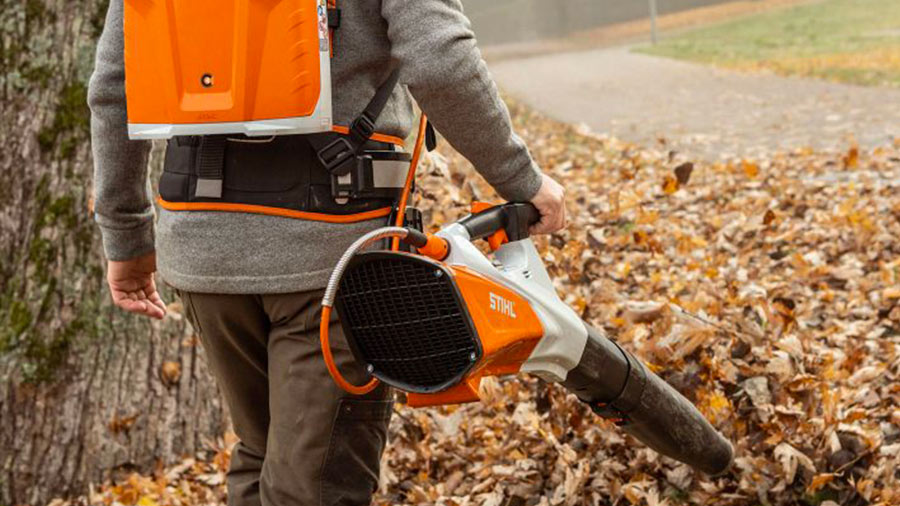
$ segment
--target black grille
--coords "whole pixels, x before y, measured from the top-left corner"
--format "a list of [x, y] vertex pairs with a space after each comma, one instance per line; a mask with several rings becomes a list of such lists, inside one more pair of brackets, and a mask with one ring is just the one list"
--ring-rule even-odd
[[387, 383], [411, 392], [434, 392], [447, 388], [460, 380], [481, 356], [481, 350], [469, 315], [463, 305], [459, 292], [448, 271], [440, 264], [420, 257], [384, 252], [371, 252], [356, 256], [341, 278], [337, 300], [337, 309], [348, 341], [357, 359], [374, 368], [373, 374]]

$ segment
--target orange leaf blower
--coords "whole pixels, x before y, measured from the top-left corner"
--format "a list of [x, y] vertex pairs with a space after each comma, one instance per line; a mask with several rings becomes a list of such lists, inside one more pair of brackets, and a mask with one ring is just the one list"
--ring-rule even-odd
[[[528, 237], [528, 229], [540, 216], [531, 204], [510, 204], [478, 209], [474, 213], [432, 235], [401, 227], [383, 227], [362, 237], [345, 252], [332, 275], [323, 300], [323, 350], [332, 375], [348, 392], [363, 393], [380, 381], [406, 392], [409, 404], [416, 407], [477, 401], [479, 381], [485, 376], [527, 373], [561, 384], [601, 416], [610, 419], [654, 450], [712, 475], [726, 471], [733, 460], [733, 448], [688, 400], [652, 372], [638, 359], [579, 318], [573, 310], [559, 299], [534, 244]], [[374, 378], [365, 386], [350, 385], [335, 367], [328, 348], [327, 317], [335, 303], [352, 353]], [[361, 251], [384, 238], [396, 238], [418, 249], [418, 254], [390, 251]], [[487, 238], [494, 251], [488, 259], [471, 241]]]

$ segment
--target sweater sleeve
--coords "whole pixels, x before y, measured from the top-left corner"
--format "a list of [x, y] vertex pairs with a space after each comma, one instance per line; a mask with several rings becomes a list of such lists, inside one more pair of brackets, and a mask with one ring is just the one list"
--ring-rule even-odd
[[537, 193], [541, 183], [540, 172], [523, 141], [513, 131], [508, 110], [503, 101], [476, 44], [475, 36], [458, 0], [382, 0], [382, 16], [387, 21], [392, 57], [401, 70], [401, 80], [436, 127], [454, 148], [470, 161], [476, 169], [503, 198], [512, 201], [528, 201]]
[[125, 88], [123, 19], [123, 0], [110, 1], [104, 28], [98, 44], [94, 71], [89, 82], [88, 101], [91, 112], [91, 137], [94, 166], [94, 201], [95, 219], [101, 230], [104, 249], [108, 259], [121, 261], [141, 256], [154, 251], [153, 212], [148, 183], [148, 156], [151, 145], [149, 141], [133, 141], [128, 139]]

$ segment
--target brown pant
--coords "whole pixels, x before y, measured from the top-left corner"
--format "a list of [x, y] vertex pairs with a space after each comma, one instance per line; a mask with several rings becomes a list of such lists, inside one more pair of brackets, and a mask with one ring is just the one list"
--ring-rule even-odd
[[[389, 391], [384, 385], [364, 397], [354, 397], [342, 391], [330, 378], [323, 360], [318, 335], [322, 291], [278, 295], [221, 295], [180, 292], [188, 317], [200, 335], [211, 367], [231, 413], [235, 431], [240, 440], [233, 450], [230, 470], [227, 475], [228, 501], [229, 506], [257, 506], [368, 505], [378, 483], [380, 458], [386, 442], [387, 428], [392, 411]], [[360, 385], [365, 379], [365, 372], [354, 362], [339, 324], [333, 319], [330, 334], [336, 363], [350, 381]]]

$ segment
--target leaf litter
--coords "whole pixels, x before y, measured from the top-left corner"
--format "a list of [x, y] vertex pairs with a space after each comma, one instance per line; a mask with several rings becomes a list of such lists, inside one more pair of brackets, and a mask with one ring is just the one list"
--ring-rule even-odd
[[[501, 506], [734, 504], [877, 505], [900, 504], [897, 467], [900, 460], [900, 254], [900, 142], [868, 151], [851, 144], [827, 153], [804, 149], [775, 153], [764, 159], [705, 162], [668, 150], [664, 138], [652, 147], [641, 147], [550, 120], [514, 102], [510, 107], [518, 130], [542, 168], [564, 183], [568, 193], [569, 228], [536, 241], [560, 295], [588, 321], [632, 351], [693, 402], [735, 445], [737, 458], [731, 471], [713, 479], [652, 451], [593, 414], [564, 389], [527, 377], [484, 380], [481, 403], [428, 409], [395, 408], [376, 504], [412, 504]], [[149, 506], [224, 503], [224, 480], [232, 434], [178, 464], [94, 487], [87, 497], [54, 501], [54, 506], [89, 503]], [[433, 229], [465, 214], [471, 200], [498, 200], [492, 191], [459, 155], [444, 145], [420, 167], [417, 203]]]

